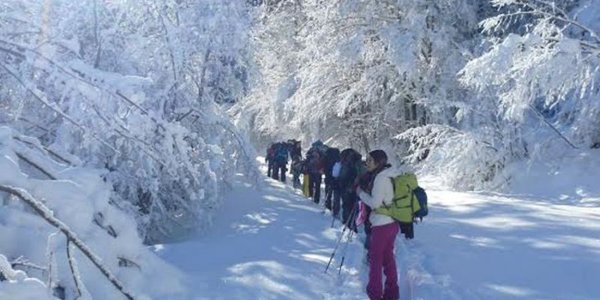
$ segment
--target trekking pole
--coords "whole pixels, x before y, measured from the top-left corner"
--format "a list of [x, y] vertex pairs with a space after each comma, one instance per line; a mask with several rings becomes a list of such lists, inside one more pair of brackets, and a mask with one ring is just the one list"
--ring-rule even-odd
[[[352, 235], [356, 232], [353, 230], [351, 230], [347, 237], [347, 238], [346, 242], [342, 251], [342, 258], [339, 266], [338, 275], [340, 275], [344, 263], [345, 257], [347, 250], [348, 245], [351, 240], [352, 240]], [[355, 220], [356, 216], [355, 218], [356, 211], [354, 210], [353, 210], [350, 216], [350, 220]], [[359, 206], [355, 204], [355, 208]]]
[[334, 216], [332, 212], [332, 219], [330, 228], [333, 228], [334, 227], [335, 219], [336, 219], [335, 216], [335, 214]]
[[357, 207], [357, 203], [355, 203], [348, 219], [344, 224], [341, 235], [340, 236], [337, 241], [333, 251], [330, 256], [328, 263], [324, 272], [326, 273], [331, 263], [343, 236], [347, 228], [349, 228], [349, 224], [352, 219], [352, 215], [353, 215], [355, 210]]
[[[336, 215], [335, 213], [334, 215], [336, 204], [339, 205], [339, 203], [340, 199], [336, 199], [336, 198], [332, 196], [331, 209], [332, 217], [331, 226], [329, 227], [333, 228], [335, 223]], [[340, 212], [339, 206], [337, 212], [339, 216], [339, 210]]]
[[323, 187], [324, 188], [319, 187], [320, 191], [320, 195], [324, 196], [323, 197], [323, 201], [320, 200], [322, 199], [319, 199], [319, 205], [323, 204], [322, 205], [323, 211], [322, 209], [322, 214], [325, 214], [327, 210], [326, 204], [327, 202], [327, 186]]
[[353, 236], [354, 232], [355, 231], [351, 230], [347, 237], [347, 238], [346, 242], [342, 251], [342, 258], [339, 267], [338, 271], [338, 275], [341, 275], [341, 271], [345, 260], [345, 256], [347, 251], [347, 248], [349, 243], [352, 239], [352, 234]]
[[337, 241], [333, 251], [330, 256], [328, 263], [324, 272], [326, 273], [332, 261], [336, 251], [342, 238], [344, 235], [346, 227], [345, 226], [340, 236]]

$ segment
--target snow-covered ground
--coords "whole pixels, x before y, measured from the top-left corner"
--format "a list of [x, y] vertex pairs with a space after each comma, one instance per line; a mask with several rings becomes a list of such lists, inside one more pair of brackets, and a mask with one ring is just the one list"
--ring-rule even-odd
[[281, 183], [265, 178], [266, 184], [258, 191], [251, 186], [238, 182], [235, 191], [230, 194], [217, 218], [213, 229], [209, 233], [194, 240], [179, 244], [172, 244], [157, 248], [160, 256], [189, 274], [189, 285], [195, 294], [189, 299], [364, 299], [361, 282], [358, 275], [362, 249], [358, 243], [350, 244], [347, 251], [346, 263], [352, 268], [344, 269], [341, 276], [337, 276], [338, 261], [326, 274], [324, 271], [337, 238], [339, 221], [334, 228], [330, 228], [331, 219], [323, 213], [323, 209], [300, 195], [292, 188]]
[[[422, 224], [416, 225], [416, 240], [406, 241], [398, 236], [396, 250], [400, 277], [401, 299], [600, 299], [600, 287], [597, 283], [600, 273], [600, 201], [592, 195], [583, 196], [577, 201], [569, 201], [551, 196], [511, 196], [487, 193], [466, 193], [450, 192], [435, 186], [435, 181], [423, 181], [430, 198], [430, 214]], [[288, 185], [265, 178], [265, 184], [260, 189], [247, 185], [241, 177], [219, 213], [213, 230], [188, 242], [156, 247], [156, 253], [188, 274], [188, 285], [193, 293], [188, 299], [367, 299], [364, 290], [367, 268], [363, 262], [364, 252], [359, 238], [353, 238], [345, 251], [342, 243], [330, 268], [325, 274], [326, 266], [341, 231], [339, 221], [332, 229], [330, 216]], [[340, 276], [337, 269], [343, 255], [345, 261]]]

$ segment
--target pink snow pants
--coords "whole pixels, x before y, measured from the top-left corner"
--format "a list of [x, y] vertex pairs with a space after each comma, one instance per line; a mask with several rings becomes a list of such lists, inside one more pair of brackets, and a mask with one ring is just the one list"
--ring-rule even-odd
[[[399, 230], [399, 226], [397, 222], [379, 226], [373, 226], [370, 238], [369, 250], [368, 251], [370, 265], [369, 276], [369, 281], [366, 290], [370, 300], [395, 300], [399, 299], [399, 294], [398, 279], [395, 259], [394, 254], [394, 248], [395, 238]], [[384, 287], [382, 292], [382, 270], [386, 278]]]

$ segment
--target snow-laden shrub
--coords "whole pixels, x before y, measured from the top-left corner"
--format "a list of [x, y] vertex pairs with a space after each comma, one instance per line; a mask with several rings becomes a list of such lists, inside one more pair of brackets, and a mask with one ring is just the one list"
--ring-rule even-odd
[[406, 163], [418, 166], [420, 174], [438, 176], [444, 185], [461, 190], [490, 189], [498, 189], [506, 187], [508, 176], [504, 171], [505, 163], [515, 154], [503, 148], [496, 148], [487, 136], [479, 136], [450, 127], [433, 124], [410, 129], [395, 137], [395, 147], [401, 155], [397, 159]]
[[[574, 150], [598, 146], [600, 127], [600, 102], [596, 100], [600, 95], [597, 83], [600, 79], [600, 48], [598, 6], [591, 1], [570, 1], [558, 2], [499, 0], [493, 2], [498, 9], [497, 14], [480, 22], [487, 42], [483, 44], [482, 54], [468, 62], [459, 73], [460, 82], [471, 91], [470, 96], [459, 101], [457, 114], [458, 128], [467, 135], [476, 137], [498, 150], [486, 164], [499, 165], [493, 162], [501, 160], [503, 167], [520, 161], [539, 162], [548, 166], [558, 164], [569, 149]], [[493, 182], [503, 182], [511, 178], [510, 173], [519, 172], [517, 168], [511, 168], [498, 178], [488, 178]], [[463, 149], [471, 149], [465, 145], [456, 142], [448, 152], [460, 153]], [[473, 159], [464, 164], [482, 166]]]
[[[28, 295], [29, 299], [45, 299], [53, 295], [61, 299], [74, 299], [80, 296], [84, 298], [123, 299], [128, 295], [137, 299], [181, 299], [184, 295], [182, 274], [159, 258], [146, 247], [137, 232], [135, 223], [131, 217], [111, 204], [112, 186], [103, 179], [107, 170], [68, 166], [60, 161], [35, 139], [19, 135], [7, 127], [0, 127], [0, 271], [9, 283], [0, 282], [0, 295]], [[33, 292], [46, 297], [35, 298]]]
[[[599, 8], [596, 1], [566, 1], [558, 3], [539, 1], [525, 2], [524, 1], [493, 1], [501, 9], [499, 14], [483, 21], [482, 26], [490, 36], [491, 46], [479, 57], [469, 62], [460, 73], [462, 83], [466, 86], [489, 96], [482, 101], [493, 101], [499, 115], [507, 122], [516, 122], [528, 128], [522, 132], [526, 135], [543, 127], [556, 133], [542, 137], [561, 139], [572, 147], [593, 147], [599, 142], [600, 116], [600, 91], [597, 86], [600, 76], [600, 38], [599, 33], [600, 27]], [[525, 33], [509, 33], [500, 38], [494, 37], [497, 32], [506, 30], [510, 23], [522, 23], [528, 25]], [[545, 143], [544, 139], [530, 140], [530, 144]]]
[[43, 282], [36, 278], [28, 277], [26, 273], [20, 270], [14, 270], [11, 264], [4, 255], [0, 254], [0, 299], [51, 299], [48, 294], [48, 290]]
[[[153, 1], [135, 2], [68, 1], [48, 2], [7, 0], [0, 8], [0, 99], [0, 122], [39, 139], [44, 146], [66, 157], [71, 165], [108, 169], [102, 176], [114, 187], [113, 202], [135, 216], [142, 236], [147, 243], [177, 239], [195, 230], [202, 230], [210, 224], [213, 210], [220, 203], [222, 191], [237, 170], [252, 175], [255, 171], [253, 154], [245, 139], [230, 122], [228, 116], [216, 103], [231, 102], [244, 92], [245, 87], [243, 62], [245, 45], [244, 1], [165, 1], [163, 6]], [[228, 39], [215, 34], [216, 27]]]

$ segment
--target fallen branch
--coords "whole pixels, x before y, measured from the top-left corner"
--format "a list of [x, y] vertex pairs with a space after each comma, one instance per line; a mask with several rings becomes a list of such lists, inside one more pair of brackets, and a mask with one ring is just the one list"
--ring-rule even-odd
[[56, 180], [57, 178], [56, 176], [50, 173], [51, 172], [44, 169], [44, 168], [39, 165], [35, 163], [30, 159], [25, 156], [25, 155], [18, 152], [16, 152], [17, 157], [42, 173], [52, 180]]
[[127, 299], [132, 300], [135, 298], [128, 292], [123, 285], [109, 269], [103, 265], [101, 259], [96, 255], [92, 251], [68, 226], [54, 216], [52, 211], [43, 204], [31, 196], [26, 190], [0, 184], [0, 191], [6, 192], [19, 198], [27, 204], [47, 222], [64, 233], [68, 240], [69, 240], [82, 251], [82, 252], [101, 272]]
[[71, 272], [73, 276], [73, 278], [78, 295], [76, 299], [82, 296], [81, 288], [83, 284], [80, 279], [79, 274], [79, 272], [75, 265], [75, 260], [72, 254], [71, 247], [72, 247], [71, 242], [68, 238], [66, 244], [66, 248], [68, 261]]
[[545, 119], [545, 117], [536, 109], [530, 104], [529, 107], [532, 111], [533, 110], [540, 119], [541, 120], [552, 129], [566, 142], [567, 142], [572, 148], [577, 149], [579, 148], [576, 146], [565, 137], [558, 129]]
[[[46, 147], [40, 144], [29, 141], [25, 138], [23, 138], [19, 136], [14, 135], [13, 138], [14, 139], [18, 141], [36, 148], [43, 153], [46, 152], [52, 156], [56, 157], [59, 160], [64, 163], [70, 165], [68, 166], [73, 166], [76, 164], [71, 161], [57, 153]], [[26, 121], [26, 120], [21, 118], [21, 119]], [[38, 126], [40, 125], [35, 125]]]
[[20, 266], [21, 267], [29, 268], [37, 270], [44, 272], [47, 272], [47, 269], [43, 267], [30, 262], [22, 257], [23, 256], [18, 257], [18, 258], [11, 262], [11, 267], [15, 268], [16, 267]]

